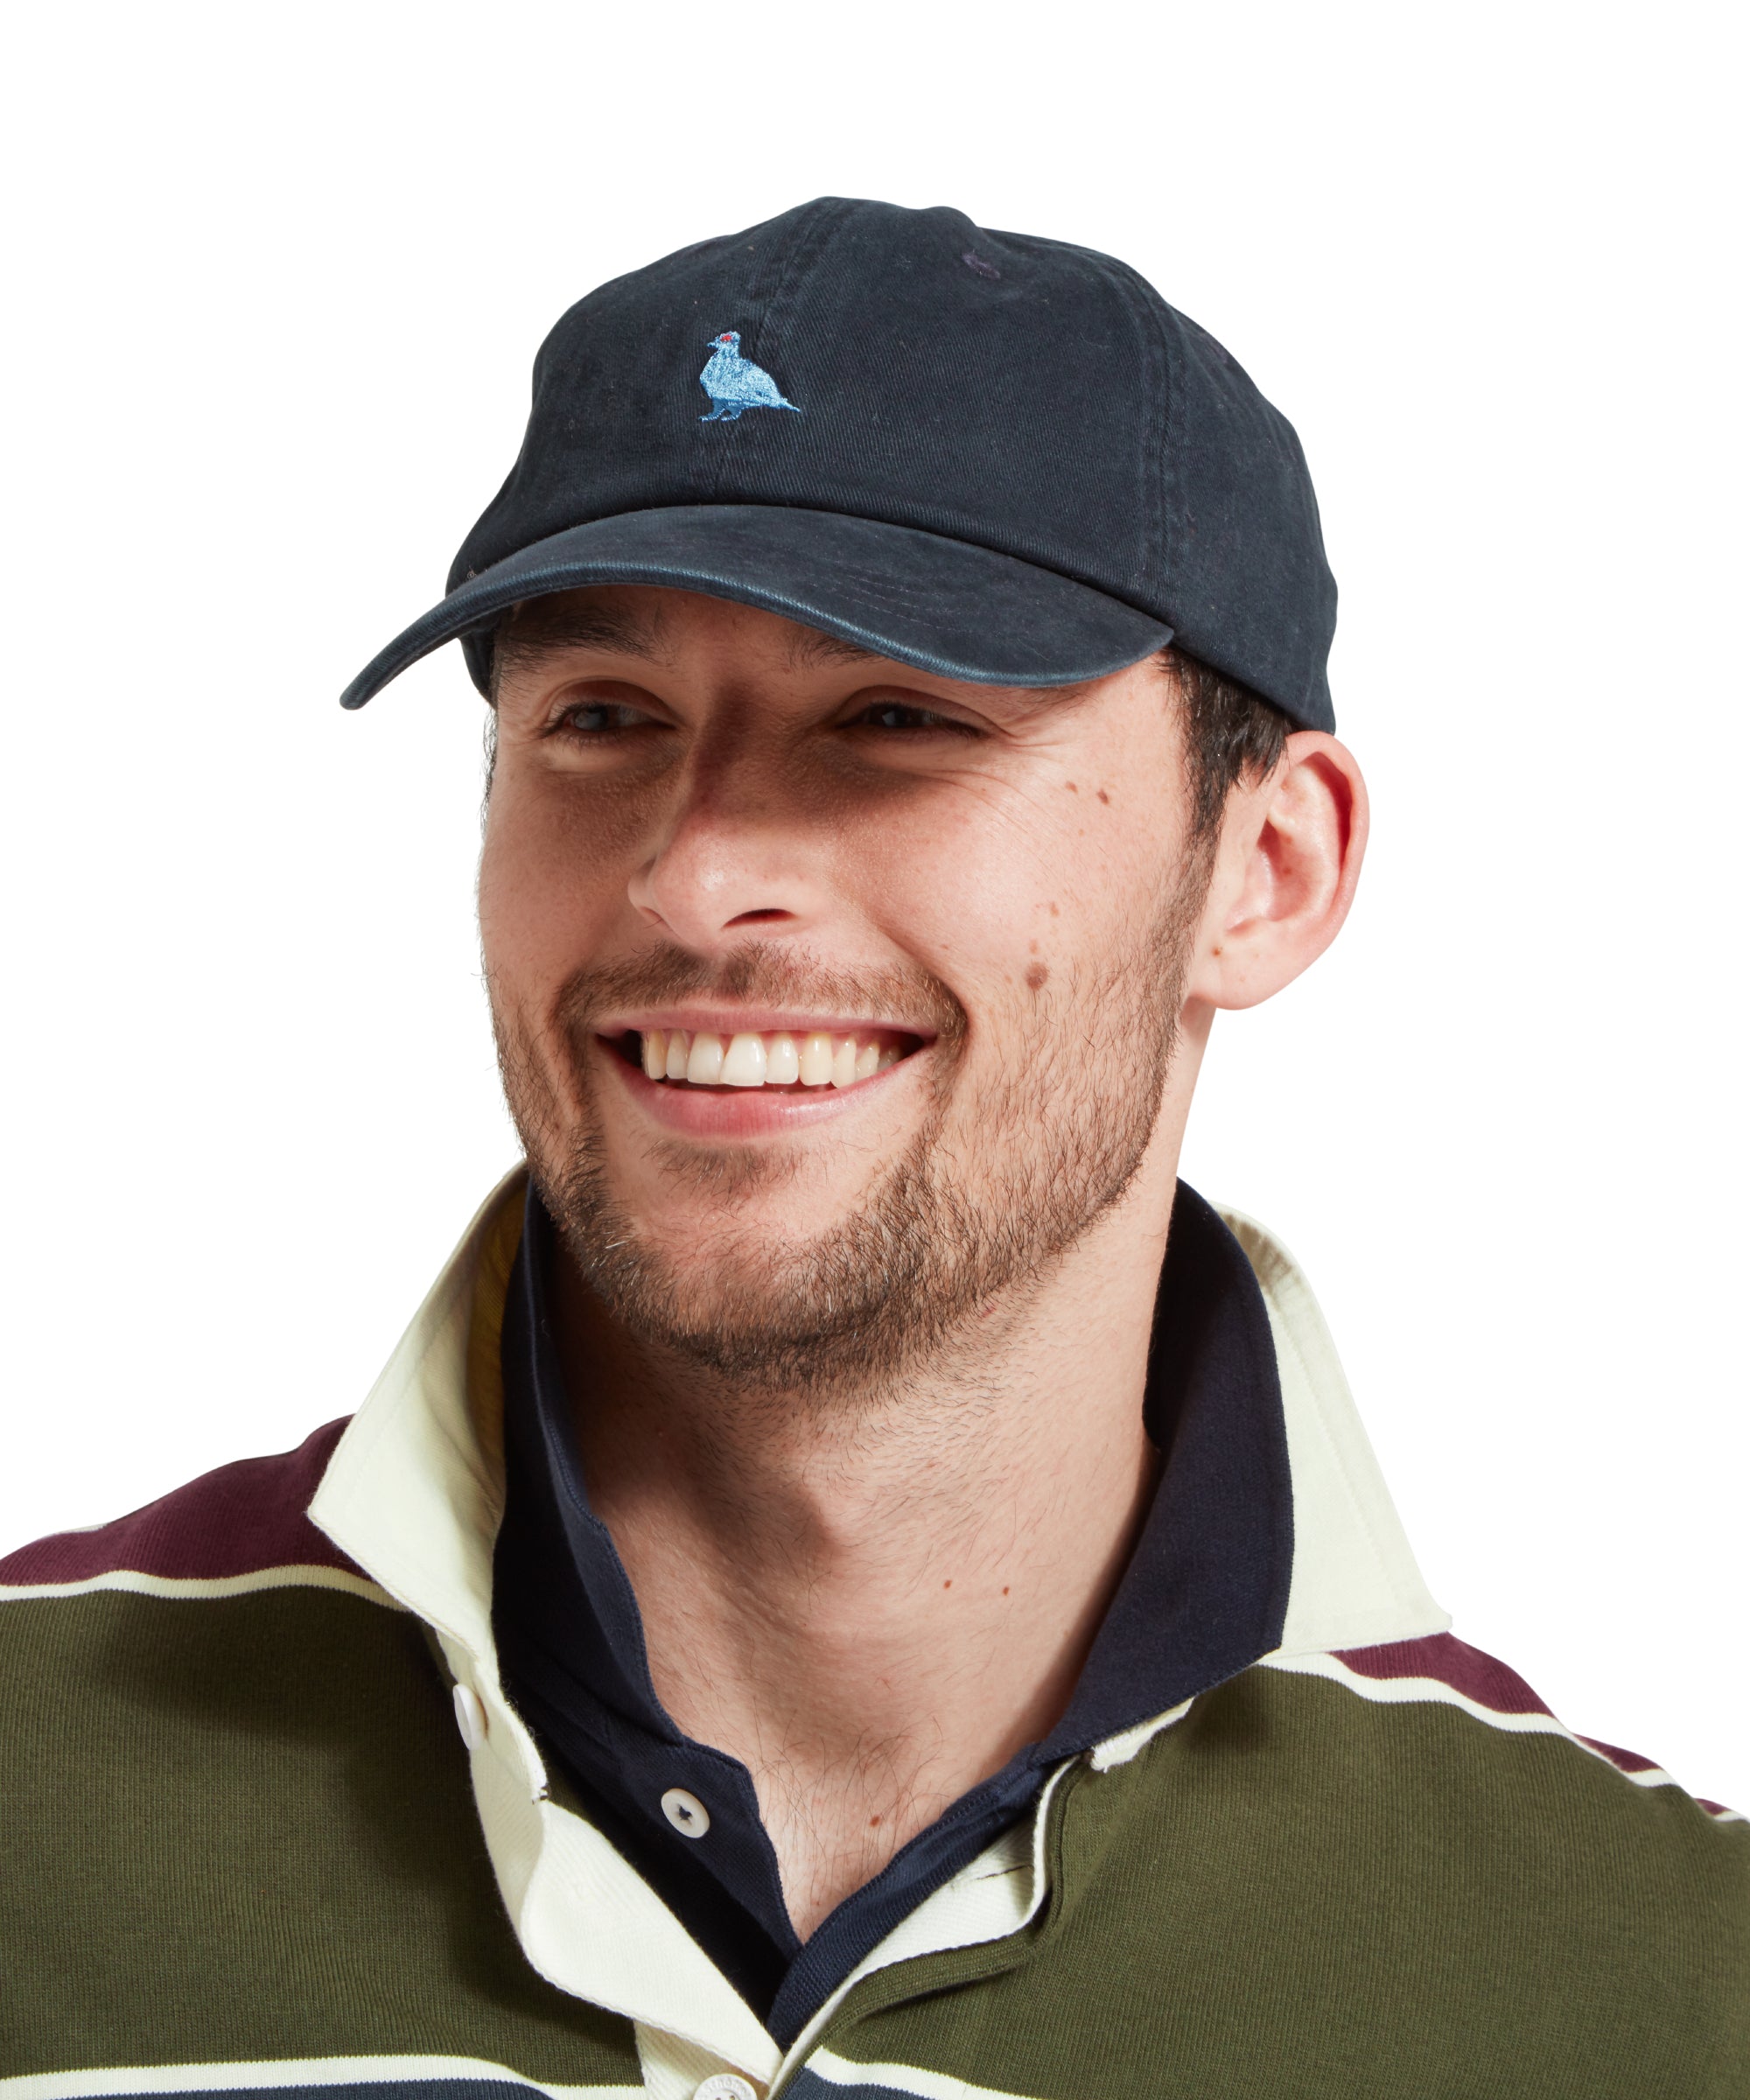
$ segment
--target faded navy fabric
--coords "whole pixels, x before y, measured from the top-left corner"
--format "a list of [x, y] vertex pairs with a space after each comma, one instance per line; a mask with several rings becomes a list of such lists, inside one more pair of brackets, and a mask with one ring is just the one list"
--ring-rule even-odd
[[[1307, 467], [1293, 430], [1226, 351], [1118, 261], [1054, 241], [980, 228], [957, 211], [822, 198], [746, 231], [699, 243], [594, 290], [561, 318], [538, 355], [525, 443], [509, 476], [457, 553], [446, 598], [382, 650], [343, 696], [353, 708], [424, 653], [460, 636], [474, 678], [489, 689], [494, 626], [519, 601], [584, 585], [645, 584], [746, 603], [943, 677], [998, 684], [1068, 686], [1139, 662], [1171, 643], [1250, 688], [1303, 728], [1334, 729], [1326, 663], [1337, 608]], [[802, 413], [755, 415], [732, 444], [703, 437], [692, 388], [701, 325], [731, 317], [760, 364], [797, 389]], [[734, 407], [779, 404], [729, 395]]]
[[[610, 1532], [591, 1506], [572, 1424], [590, 1394], [567, 1391], [549, 1321], [548, 1275], [557, 1233], [531, 1186], [506, 1306], [501, 1352], [505, 1393], [506, 1508], [494, 1554], [493, 1622], [504, 1690], [589, 1818], [646, 1879], [784, 2047], [871, 1949], [1027, 1811], [1059, 1763], [1231, 1677], [1279, 1645], [1293, 1558], [1292, 1500], [1280, 1386], [1264, 1297], [1243, 1250], [1208, 1205], [1180, 1184], [1158, 1297], [1143, 1404], [1145, 1426], [1164, 1462], [1152, 1508], [1064, 1717], [1052, 1732], [959, 1799], [802, 1942], [793, 1928], [751, 1772], [734, 1757], [684, 1734], [662, 1706], [652, 1683], [639, 1604]], [[679, 1835], [662, 1811], [662, 1793], [677, 1786], [698, 1796], [711, 1819], [702, 1839]]]
[[715, 338], [711, 345], [714, 354], [700, 376], [700, 383], [713, 403], [712, 411], [700, 421], [736, 420], [746, 408], [774, 408], [802, 412], [784, 397], [768, 372], [739, 354], [739, 332], [728, 331]]

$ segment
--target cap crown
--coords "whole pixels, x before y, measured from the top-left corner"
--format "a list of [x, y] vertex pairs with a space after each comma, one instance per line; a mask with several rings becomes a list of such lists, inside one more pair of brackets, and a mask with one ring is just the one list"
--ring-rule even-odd
[[[1172, 627], [1178, 645], [1252, 687], [1306, 724], [1331, 725], [1325, 665], [1336, 607], [1311, 484], [1295, 432], [1225, 351], [1120, 262], [1063, 242], [980, 229], [960, 212], [822, 198], [742, 233], [692, 246], [593, 291], [564, 315], [538, 353], [528, 430], [514, 471], [457, 556], [449, 587], [540, 539], [597, 519], [669, 506], [773, 505], [840, 513], [945, 536], [1042, 566], [1114, 597]], [[710, 382], [778, 397], [733, 401], [719, 420], [700, 376], [720, 356], [749, 378]], [[469, 645], [477, 677], [485, 668], [478, 636]]]

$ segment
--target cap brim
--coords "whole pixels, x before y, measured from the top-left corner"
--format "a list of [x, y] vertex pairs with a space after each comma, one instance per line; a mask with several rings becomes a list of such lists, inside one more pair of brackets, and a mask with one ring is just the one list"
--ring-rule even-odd
[[356, 710], [410, 665], [452, 639], [489, 628], [518, 601], [591, 584], [645, 584], [684, 589], [759, 607], [919, 668], [968, 682], [1028, 686], [1069, 684], [1103, 676], [1141, 660], [1172, 640], [1172, 628], [1100, 591], [1010, 555], [914, 528], [831, 513], [772, 506], [714, 505], [641, 510], [576, 526], [520, 550], [464, 583], [384, 648], [341, 695], [342, 707]]

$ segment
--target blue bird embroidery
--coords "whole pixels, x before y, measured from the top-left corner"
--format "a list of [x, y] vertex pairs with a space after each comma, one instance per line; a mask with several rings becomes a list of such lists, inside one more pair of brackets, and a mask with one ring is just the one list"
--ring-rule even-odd
[[759, 365], [740, 356], [740, 333], [730, 330], [713, 338], [709, 346], [714, 352], [700, 376], [700, 383], [712, 402], [711, 411], [700, 421], [737, 420], [744, 410], [752, 408], [785, 409], [800, 414], [796, 405], [784, 398], [772, 377]]

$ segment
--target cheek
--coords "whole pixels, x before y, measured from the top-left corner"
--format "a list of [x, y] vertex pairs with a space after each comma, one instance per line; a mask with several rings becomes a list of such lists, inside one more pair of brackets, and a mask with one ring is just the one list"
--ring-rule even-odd
[[480, 864], [479, 907], [483, 956], [495, 998], [526, 1008], [558, 986], [587, 957], [625, 890], [596, 828], [585, 826], [575, 804], [501, 772], [492, 789]]
[[954, 795], [926, 797], [925, 805], [866, 816], [841, 830], [834, 885], [846, 902], [903, 956], [943, 982], [973, 1018], [1013, 969], [1017, 952], [1025, 957], [1031, 909], [1028, 884], [1019, 879], [984, 824]]
[[1158, 840], [1128, 818], [1114, 792], [1102, 803], [1097, 791], [1069, 774], [1024, 786], [947, 788], [843, 831], [840, 880], [900, 948], [946, 982], [977, 1023], [978, 1012], [1031, 1013], [1045, 993], [1070, 990], [1087, 962], [1118, 942], [1152, 895], [1159, 859]]

